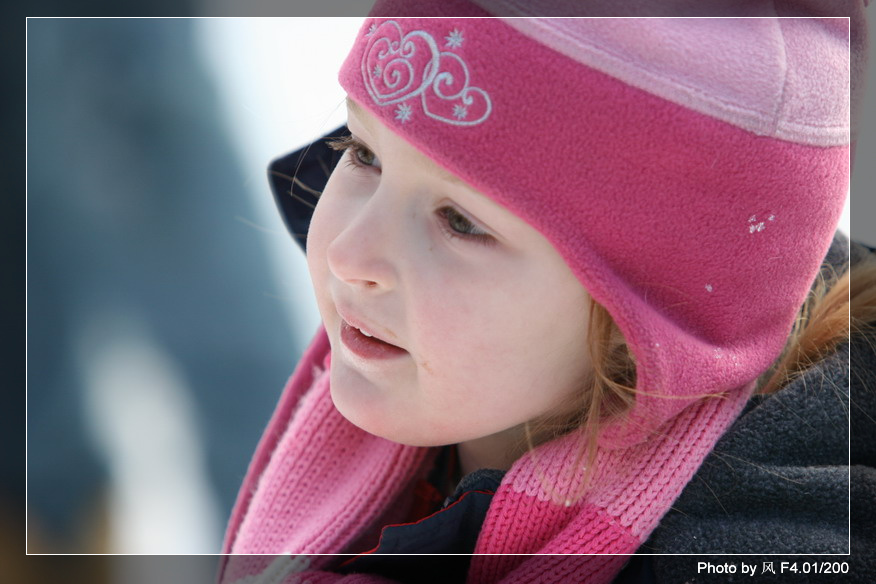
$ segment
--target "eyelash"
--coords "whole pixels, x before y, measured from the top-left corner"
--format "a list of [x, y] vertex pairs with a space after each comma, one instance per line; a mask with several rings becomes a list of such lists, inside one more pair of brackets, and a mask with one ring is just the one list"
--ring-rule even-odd
[[[449, 206], [444, 206], [437, 210], [438, 215], [442, 218], [441, 227], [445, 234], [452, 238], [459, 238], [464, 240], [487, 245], [495, 243], [496, 240], [489, 234], [484, 232], [460, 212], [454, 208]], [[463, 221], [465, 225], [462, 229], [467, 229], [472, 231], [461, 231], [453, 227], [453, 221]]]
[[[435, 211], [441, 218], [441, 229], [449, 237], [486, 245], [494, 244], [496, 240], [489, 234], [484, 232], [464, 215], [452, 206], [444, 206]], [[376, 158], [373, 152], [351, 134], [343, 137], [325, 142], [329, 148], [342, 152], [350, 150], [350, 154], [347, 158], [346, 163], [349, 167], [380, 171], [380, 167], [374, 166], [363, 161], [360, 157], [364, 154]], [[465, 223], [460, 229], [454, 228], [453, 223], [461, 221]]]
[[350, 150], [350, 156], [346, 159], [346, 164], [354, 168], [371, 169], [378, 169], [380, 168], [366, 163], [359, 157], [363, 154], [369, 155], [373, 158], [376, 158], [373, 152], [358, 140], [351, 135], [325, 142], [331, 149], [342, 152]]

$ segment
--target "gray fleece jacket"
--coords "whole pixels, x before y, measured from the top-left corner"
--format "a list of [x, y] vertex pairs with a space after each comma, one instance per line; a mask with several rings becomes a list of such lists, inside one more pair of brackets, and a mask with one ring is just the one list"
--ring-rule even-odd
[[[876, 582], [876, 333], [856, 334], [833, 354], [776, 394], [755, 398], [717, 445], [639, 553], [672, 554], [722, 554], [713, 556], [652, 556], [632, 581], [667, 583], [724, 582]], [[698, 562], [735, 563], [738, 572], [718, 574], [696, 569]], [[836, 239], [827, 260], [837, 266], [850, 249], [847, 240]], [[824, 574], [825, 563], [848, 562], [847, 574]], [[764, 554], [849, 554], [837, 556], [728, 556], [723, 554]], [[871, 250], [852, 243], [852, 264]], [[758, 567], [755, 579], [741, 572], [741, 562]], [[799, 572], [781, 572], [781, 562], [795, 563]], [[776, 574], [763, 573], [764, 562], [772, 562]]]

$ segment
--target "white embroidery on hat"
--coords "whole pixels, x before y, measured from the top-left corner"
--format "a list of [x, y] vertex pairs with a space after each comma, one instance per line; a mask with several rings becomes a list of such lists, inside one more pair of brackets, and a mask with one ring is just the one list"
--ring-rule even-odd
[[752, 215], [748, 220], [749, 224], [749, 233], [754, 234], [752, 233], [763, 231], [765, 227], [764, 221], [757, 222], [756, 215]]
[[412, 111], [410, 105], [402, 102], [395, 111], [395, 119], [400, 121], [402, 123], [406, 123], [411, 119]]
[[710, 284], [705, 284], [705, 287], [706, 291], [710, 293], [713, 292], [713, 286]]
[[[361, 70], [365, 87], [375, 104], [384, 107], [419, 96], [423, 111], [430, 118], [456, 126], [471, 126], [479, 124], [491, 116], [492, 104], [488, 93], [481, 88], [471, 85], [469, 68], [465, 60], [454, 52], [440, 50], [434, 37], [425, 30], [413, 30], [404, 34], [398, 22], [390, 20], [378, 25], [374, 24], [364, 36], [369, 40], [362, 57]], [[445, 38], [449, 49], [459, 48], [465, 39], [457, 28]], [[410, 104], [405, 113], [400, 115], [400, 108], [395, 109], [396, 120], [405, 123], [411, 120]]]
[[462, 33], [458, 29], [454, 29], [445, 38], [446, 42], [445, 46], [452, 49], [460, 47], [464, 41]]

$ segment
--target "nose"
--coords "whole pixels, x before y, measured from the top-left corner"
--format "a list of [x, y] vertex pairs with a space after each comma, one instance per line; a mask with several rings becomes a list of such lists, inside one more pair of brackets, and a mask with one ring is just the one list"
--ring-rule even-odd
[[390, 217], [392, 210], [380, 210], [376, 192], [370, 201], [361, 207], [351, 220], [326, 248], [326, 261], [331, 272], [339, 280], [355, 288], [377, 292], [390, 290], [396, 287], [398, 280], [397, 270], [392, 252], [397, 250], [397, 244], [393, 243], [398, 223], [394, 223]]

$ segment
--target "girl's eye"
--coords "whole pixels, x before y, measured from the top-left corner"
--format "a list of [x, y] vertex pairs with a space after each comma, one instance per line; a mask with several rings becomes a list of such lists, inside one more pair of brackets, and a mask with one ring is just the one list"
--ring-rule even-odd
[[355, 167], [380, 169], [380, 164], [379, 160], [373, 152], [361, 142], [351, 135], [343, 138], [327, 142], [327, 145], [334, 150], [343, 151], [349, 151], [349, 157], [347, 163]]
[[374, 166], [378, 166], [376, 163], [376, 157], [371, 151], [366, 148], [357, 146], [354, 146], [350, 148], [351, 154], [354, 164], [371, 167]]
[[457, 210], [452, 207], [447, 206], [439, 209], [437, 212], [442, 219], [442, 226], [447, 234], [452, 237], [458, 237], [482, 243], [490, 243], [496, 240], [491, 235], [484, 231]]

